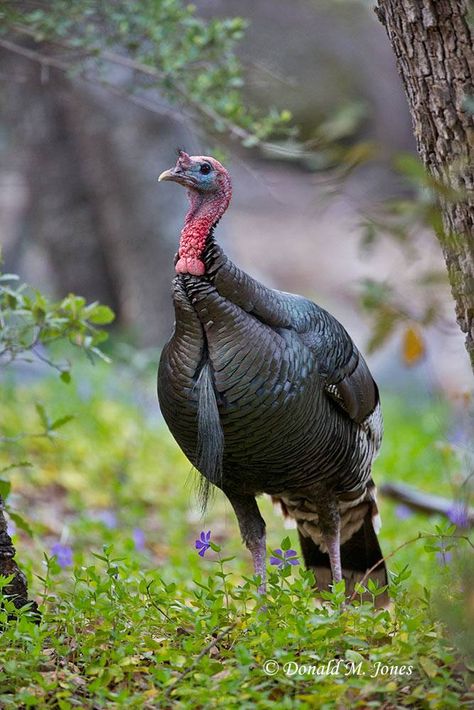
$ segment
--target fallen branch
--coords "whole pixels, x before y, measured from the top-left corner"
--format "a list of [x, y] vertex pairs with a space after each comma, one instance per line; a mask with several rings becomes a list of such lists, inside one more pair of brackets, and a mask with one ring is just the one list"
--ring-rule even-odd
[[[457, 506], [463, 507], [463, 501], [454, 501], [450, 499], [420, 491], [404, 484], [399, 484], [387, 483], [380, 486], [380, 490], [381, 494], [399, 502], [417, 511], [428, 514], [440, 514], [450, 519]], [[474, 527], [474, 508], [470, 507], [466, 504], [465, 509], [466, 520], [469, 527]]]

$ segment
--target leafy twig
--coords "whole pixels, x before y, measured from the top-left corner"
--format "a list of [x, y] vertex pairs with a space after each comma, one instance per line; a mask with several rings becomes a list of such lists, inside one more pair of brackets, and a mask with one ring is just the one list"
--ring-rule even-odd
[[196, 667], [201, 659], [215, 646], [238, 624], [235, 622], [227, 627], [218, 634], [210, 643], [206, 645], [196, 657], [193, 662], [178, 675], [174, 684], [168, 687], [165, 693], [165, 697], [169, 697], [171, 693], [176, 687], [178, 683]]
[[152, 582], [151, 582], [147, 584], [146, 588], [148, 597], [150, 602], [155, 609], [164, 616], [167, 620], [171, 622], [172, 621], [171, 617], [158, 606], [153, 598], [151, 594], [150, 589]]
[[[432, 538], [441, 539], [448, 539], [465, 540], [474, 550], [474, 544], [467, 535], [451, 535], [432, 533], [420, 533], [415, 537], [404, 542], [379, 560], [368, 570], [366, 572], [359, 583], [362, 587], [370, 576], [373, 571], [375, 571], [380, 564], [387, 561], [396, 555], [400, 550], [413, 543], [421, 539], [428, 539]], [[349, 599], [349, 603], [353, 601], [358, 595], [358, 593], [355, 589], [354, 591]]]
[[[219, 124], [223, 125], [230, 136], [242, 142], [251, 141], [253, 145], [264, 145], [271, 147], [270, 143], [261, 140], [253, 134], [216, 111], [203, 101], [193, 98], [185, 87], [171, 77], [155, 68], [136, 60], [109, 50], [104, 50], [97, 47], [87, 48], [90, 58], [99, 55], [105, 61], [140, 73], [161, 82], [170, 82], [176, 94], [182, 98], [185, 104], [189, 106], [206, 121], [211, 121], [214, 125]], [[9, 50], [48, 67], [53, 67], [68, 73], [74, 67], [66, 62], [23, 47], [8, 40], [0, 40], [0, 45]], [[90, 77], [81, 72], [77, 76], [91, 83], [99, 84], [108, 90], [121, 95], [149, 110], [157, 111], [153, 103], [145, 99], [138, 99], [132, 94], [124, 92], [108, 82], [100, 81]], [[20, 25], [14, 25], [13, 29], [17, 32], [35, 38], [39, 35], [35, 32]], [[66, 41], [53, 38], [48, 41], [73, 51], [78, 49]]]

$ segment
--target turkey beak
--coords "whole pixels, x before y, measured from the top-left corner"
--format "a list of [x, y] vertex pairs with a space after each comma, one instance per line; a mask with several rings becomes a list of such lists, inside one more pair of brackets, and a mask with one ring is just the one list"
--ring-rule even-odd
[[158, 182], [165, 181], [172, 181], [177, 183], [185, 187], [190, 188], [194, 188], [196, 185], [195, 179], [180, 168], [175, 167], [171, 169], [163, 171], [158, 178]]
[[164, 171], [159, 175], [158, 180], [159, 182], [164, 181], [179, 181], [179, 176], [176, 172], [176, 168], [172, 168]]

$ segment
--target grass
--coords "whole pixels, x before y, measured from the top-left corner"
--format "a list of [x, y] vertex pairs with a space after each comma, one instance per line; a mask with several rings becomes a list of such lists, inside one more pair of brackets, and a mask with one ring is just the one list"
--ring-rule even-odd
[[[443, 520], [416, 515], [400, 518], [395, 503], [382, 499], [382, 545], [386, 555], [421, 531], [436, 537], [406, 545], [391, 560], [393, 609], [376, 611], [370, 601], [346, 607], [340, 587], [317, 605], [311, 577], [301, 566], [271, 568], [265, 610], [257, 594], [249, 556], [242, 544], [231, 508], [218, 493], [203, 519], [197, 510], [191, 468], [159, 420], [153, 382], [127, 366], [119, 371], [102, 366], [81, 371], [68, 386], [53, 378], [26, 385], [3, 383], [0, 410], [3, 437], [41, 430], [35, 402], [41, 401], [52, 420], [73, 412], [75, 419], [48, 437], [30, 438], [1, 447], [0, 466], [27, 458], [32, 465], [13, 471], [10, 506], [23, 514], [33, 529], [33, 538], [18, 529], [14, 539], [34, 597], [40, 601], [43, 622], [35, 627], [24, 613], [17, 621], [6, 623], [9, 601], [0, 615], [0, 707], [154, 708], [159, 707], [298, 708], [397, 707], [448, 708], [471, 702], [468, 651], [472, 650], [467, 627], [474, 620], [467, 546], [451, 538], [457, 532]], [[402, 480], [430, 491], [450, 494], [460, 467], [458, 455], [447, 442], [450, 408], [442, 401], [419, 401], [410, 407], [401, 397], [385, 395], [386, 434], [383, 451], [376, 464], [375, 480]], [[283, 521], [266, 499], [260, 505], [268, 526], [268, 549], [298, 547], [294, 530], [284, 530]], [[212, 547], [202, 559], [193, 545], [202, 530], [211, 530]], [[50, 555], [54, 544], [73, 550], [73, 564]]]

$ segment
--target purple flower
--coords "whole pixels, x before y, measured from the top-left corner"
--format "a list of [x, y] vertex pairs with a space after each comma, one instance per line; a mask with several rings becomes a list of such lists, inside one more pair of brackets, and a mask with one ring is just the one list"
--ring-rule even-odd
[[469, 519], [468, 510], [466, 504], [460, 501], [456, 501], [448, 512], [448, 517], [450, 521], [458, 527], [465, 528], [469, 527]]
[[73, 552], [71, 547], [64, 545], [60, 543], [55, 543], [50, 550], [52, 555], [56, 557], [56, 560], [59, 566], [63, 569], [71, 565], [73, 561]]
[[403, 504], [398, 504], [395, 509], [395, 516], [401, 520], [405, 520], [409, 518], [413, 515], [413, 511], [407, 506]]
[[291, 549], [284, 552], [279, 548], [273, 551], [273, 556], [270, 557], [270, 564], [276, 566], [277, 566], [281, 569], [290, 565], [294, 566], [299, 564], [297, 557], [297, 552]]
[[211, 545], [210, 543], [211, 531], [208, 531], [206, 534], [203, 530], [200, 534], [200, 538], [195, 541], [195, 548], [199, 551], [198, 554], [203, 558], [205, 554], [208, 549], [209, 549]]
[[444, 566], [449, 565], [452, 559], [452, 554], [450, 551], [446, 551], [442, 550], [444, 551], [438, 551], [436, 554], [436, 558], [438, 562], [441, 566]]
[[108, 509], [104, 509], [106, 510], [99, 511], [96, 516], [98, 520], [104, 524], [108, 529], [113, 529], [117, 528], [117, 517], [115, 511]]
[[134, 542], [136, 551], [141, 551], [145, 549], [146, 544], [146, 540], [145, 535], [142, 529], [138, 528], [134, 528], [132, 534], [132, 538]]

